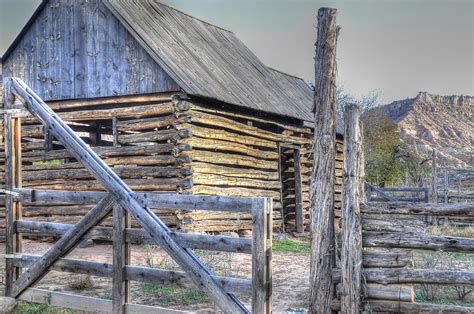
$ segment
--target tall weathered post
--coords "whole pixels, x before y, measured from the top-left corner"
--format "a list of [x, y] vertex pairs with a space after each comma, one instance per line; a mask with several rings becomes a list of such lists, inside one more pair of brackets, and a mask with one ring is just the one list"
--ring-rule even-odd
[[331, 271], [335, 263], [334, 214], [335, 168], [336, 144], [336, 47], [337, 42], [336, 9], [328, 8], [319, 8], [318, 13], [318, 30], [316, 46], [315, 67], [315, 88], [314, 101], [315, 125], [313, 153], [314, 164], [311, 176], [310, 196], [311, 200], [311, 221], [312, 245], [310, 279], [311, 292], [309, 309], [309, 313], [326, 313], [331, 312], [330, 306], [334, 293], [334, 288], [331, 278]]
[[362, 174], [361, 163], [362, 154], [361, 143], [362, 138], [359, 118], [360, 112], [358, 105], [351, 104], [345, 108], [344, 117], [344, 155], [342, 201], [342, 228], [341, 269], [342, 286], [341, 309], [341, 313], [360, 313], [361, 309], [362, 249], [362, 234], [360, 206], [360, 198], [363, 194], [360, 183]]
[[433, 149], [432, 152], [432, 203], [436, 203], [438, 202], [437, 197], [438, 197], [437, 192], [437, 166], [436, 164], [437, 154], [435, 149]]

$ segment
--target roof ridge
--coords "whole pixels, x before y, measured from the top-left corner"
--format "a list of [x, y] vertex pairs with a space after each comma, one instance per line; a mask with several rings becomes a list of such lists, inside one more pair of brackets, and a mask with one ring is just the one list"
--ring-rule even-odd
[[182, 11], [175, 8], [169, 5], [165, 4], [158, 0], [150, 0], [148, 1], [152, 1], [158, 4], [166, 7], [170, 9], [180, 13], [189, 17], [195, 20], [197, 20], [203, 23], [208, 25], [219, 29], [230, 33], [235, 34], [233, 31], [227, 29], [217, 25], [211, 23], [201, 19]]

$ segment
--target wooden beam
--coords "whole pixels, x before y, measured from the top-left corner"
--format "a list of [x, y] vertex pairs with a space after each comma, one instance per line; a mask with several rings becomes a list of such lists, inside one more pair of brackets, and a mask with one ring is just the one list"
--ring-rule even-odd
[[[195, 233], [171, 232], [171, 236], [182, 246], [186, 248], [217, 251], [241, 253], [251, 253], [251, 240], [246, 238], [236, 238], [228, 236], [201, 234]], [[22, 233], [46, 236], [61, 237], [75, 225], [58, 223], [29, 221], [23, 220], [15, 222], [17, 231]], [[125, 231], [125, 239], [126, 243], [137, 244], [153, 244], [155, 243], [144, 229], [128, 228]], [[110, 241], [113, 237], [113, 228], [109, 227], [95, 226], [85, 236], [86, 239], [105, 241]]]
[[[16, 188], [22, 188], [22, 164], [21, 141], [21, 122], [20, 118], [12, 118], [12, 113], [9, 111], [14, 107], [15, 98], [11, 91], [11, 84], [8, 80], [4, 87], [4, 97], [6, 114], [4, 116], [4, 131], [5, 153], [5, 187], [7, 191], [12, 191]], [[6, 254], [20, 253], [22, 249], [22, 239], [21, 235], [15, 231], [14, 224], [16, 220], [21, 220], [22, 216], [22, 204], [15, 199], [13, 194], [8, 193], [5, 195], [6, 227], [6, 245], [5, 250]], [[9, 296], [13, 296], [13, 288], [14, 280], [17, 280], [21, 273], [21, 269], [16, 268], [7, 259], [5, 274], [5, 295]]]
[[164, 223], [150, 210], [144, 207], [138, 202], [134, 193], [69, 127], [21, 80], [14, 78], [11, 79], [14, 92], [25, 101], [25, 106], [32, 114], [36, 116], [50, 129], [53, 134], [70, 152], [80, 162], [104, 185], [120, 206], [128, 210], [131, 214], [150, 235], [175, 261], [178, 265], [190, 275], [194, 282], [198, 286], [225, 312], [244, 313], [249, 312], [234, 296], [226, 293], [221, 284], [215, 281], [207, 270], [190, 251], [182, 248], [170, 235], [170, 231]]
[[334, 295], [334, 287], [331, 280], [331, 271], [335, 264], [334, 208], [336, 141], [336, 54], [337, 32], [336, 16], [337, 10], [329, 8], [319, 8], [318, 13], [318, 30], [316, 46], [315, 67], [315, 84], [313, 113], [315, 113], [313, 155], [314, 160], [311, 178], [310, 194], [311, 204], [311, 227], [312, 237], [310, 271], [310, 288], [309, 313], [331, 313], [330, 305]]
[[29, 267], [26, 271], [22, 273], [14, 283], [11, 290], [11, 296], [16, 297], [21, 294], [24, 290], [38, 281], [45, 275], [51, 266], [56, 260], [65, 255], [76, 246], [81, 239], [89, 230], [103, 219], [110, 211], [114, 203], [112, 196], [108, 195], [103, 199], [76, 224], [70, 229], [52, 246], [48, 250], [43, 256]]
[[361, 212], [368, 214], [398, 215], [419, 215], [442, 216], [474, 217], [474, 204], [458, 203], [447, 204], [419, 203], [388, 202], [375, 203], [361, 204]]
[[[472, 313], [472, 308], [453, 305], [434, 304], [422, 303], [416, 303], [395, 301], [375, 300], [367, 300], [366, 303], [371, 310], [376, 312], [415, 313], [447, 313], [468, 314]], [[341, 306], [340, 301], [334, 300], [331, 307], [332, 311], [340, 311]]]
[[[259, 198], [253, 197], [223, 196], [193, 195], [189, 194], [169, 194], [154, 192], [138, 192], [134, 194], [141, 205], [150, 208], [155, 208], [175, 210], [207, 210], [212, 211], [251, 212], [253, 202]], [[51, 190], [15, 189], [16, 192], [20, 193], [23, 204], [33, 204], [37, 205], [42, 204], [48, 205], [57, 204], [73, 204], [90, 205], [95, 204], [108, 193], [104, 192], [84, 191]]]
[[[193, 286], [193, 282], [185, 272], [138, 266], [126, 266], [124, 270], [126, 280], [146, 283], [163, 284], [176, 284], [185, 287]], [[113, 264], [83, 260], [60, 258], [51, 266], [51, 270], [109, 278], [113, 278]], [[251, 295], [252, 291], [252, 280], [246, 279], [211, 275], [215, 280], [220, 282], [228, 293]], [[20, 267], [27, 267], [42, 257], [40, 255], [22, 254], [11, 259], [14, 265]]]
[[342, 219], [342, 225], [341, 229], [342, 235], [341, 262], [342, 281], [341, 310], [344, 313], [360, 313], [362, 306], [361, 295], [362, 297], [362, 224], [359, 204], [362, 191], [360, 191], [359, 176], [359, 161], [361, 149], [360, 146], [360, 110], [358, 106], [354, 104], [346, 105], [344, 113], [344, 166], [341, 215]]
[[114, 222], [113, 233], [113, 272], [112, 295], [112, 312], [116, 314], [125, 313], [125, 304], [131, 302], [131, 287], [129, 282], [125, 278], [125, 268], [131, 261], [131, 250], [130, 246], [126, 241], [126, 228], [130, 228], [130, 218], [128, 213], [119, 205], [115, 205], [113, 209], [113, 218]]
[[431, 201], [432, 203], [436, 203], [438, 202], [437, 183], [437, 153], [435, 149], [433, 149], [432, 152], [432, 175], [431, 179], [432, 189], [432, 196]]
[[272, 311], [271, 291], [272, 281], [272, 234], [272, 204], [273, 202], [271, 198], [265, 198], [255, 201], [253, 208], [252, 219], [253, 223], [252, 232], [252, 293], [252, 313], [270, 314]]
[[294, 165], [295, 187], [295, 203], [296, 227], [297, 233], [303, 233], [305, 228], [304, 226], [303, 207], [302, 189], [301, 170], [301, 162], [300, 149], [294, 149]]

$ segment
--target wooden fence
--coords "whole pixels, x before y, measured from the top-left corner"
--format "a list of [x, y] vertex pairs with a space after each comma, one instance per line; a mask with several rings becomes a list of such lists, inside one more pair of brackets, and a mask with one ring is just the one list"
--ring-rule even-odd
[[[146, 193], [135, 193], [28, 87], [21, 80], [13, 78], [5, 87], [6, 93], [5, 101], [6, 187], [5, 196], [6, 220], [6, 295], [29, 301], [43, 303], [46, 299], [52, 305], [82, 310], [119, 313], [130, 311], [165, 311], [171, 313], [176, 311], [131, 303], [129, 281], [185, 284], [192, 282], [209, 297], [223, 312], [248, 313], [248, 309], [236, 298], [235, 294], [252, 294], [252, 313], [271, 313], [271, 286], [272, 198], [254, 198]], [[22, 188], [21, 153], [21, 113], [12, 110], [16, 99], [20, 99], [29, 112], [41, 120], [49, 132], [62, 143], [71, 154], [88, 169], [99, 182], [106, 188], [107, 192], [59, 191], [26, 189]], [[252, 239], [173, 232], [152, 212], [150, 208], [216, 211], [244, 212], [251, 213], [253, 222]], [[111, 301], [32, 288], [50, 269], [113, 278], [113, 293]], [[252, 280], [212, 275], [192, 252], [193, 248], [197, 249], [244, 253], [252, 254]], [[22, 220], [22, 204], [35, 205], [95, 205], [75, 225]], [[130, 265], [130, 244], [142, 244], [147, 243], [158, 244], [184, 271], [178, 272]], [[113, 243], [113, 264], [63, 258], [83, 239], [96, 239]], [[58, 237], [58, 241], [42, 256], [22, 253], [22, 238], [23, 234]], [[98, 225], [112, 213], [113, 228]], [[131, 229], [131, 216], [143, 229]]]
[[412, 202], [429, 202], [429, 189], [425, 187], [379, 187], [366, 183], [365, 185], [365, 189], [368, 201], [389, 201]]
[[474, 253], [474, 238], [454, 237], [428, 234], [425, 230], [424, 216], [474, 217], [474, 204], [457, 203], [453, 204], [439, 204], [404, 202], [361, 202], [364, 192], [360, 183], [364, 178], [359, 165], [361, 160], [360, 135], [357, 107], [349, 106], [345, 115], [344, 178], [342, 195], [341, 234], [338, 239], [341, 258], [340, 266], [333, 270], [332, 279], [336, 287], [335, 297], [332, 301], [332, 309], [344, 313], [360, 313], [364, 307], [376, 312], [421, 312], [472, 313], [473, 308], [459, 306], [421, 303], [415, 302], [413, 284], [456, 285], [474, 285], [474, 271], [453, 271], [413, 268], [412, 261], [413, 250]]

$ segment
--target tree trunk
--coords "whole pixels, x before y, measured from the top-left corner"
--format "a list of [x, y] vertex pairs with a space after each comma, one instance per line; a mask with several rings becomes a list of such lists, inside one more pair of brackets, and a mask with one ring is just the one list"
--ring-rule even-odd
[[328, 8], [320, 8], [318, 12], [318, 32], [316, 46], [315, 69], [316, 74], [314, 103], [315, 121], [315, 128], [313, 153], [314, 163], [311, 179], [310, 191], [311, 195], [311, 218], [312, 246], [310, 280], [311, 291], [309, 313], [326, 313], [331, 312], [331, 302], [334, 296], [334, 288], [331, 278], [331, 270], [335, 263], [334, 216], [335, 165], [336, 151], [336, 112], [335, 95], [337, 30], [336, 23], [336, 14], [337, 10]]

